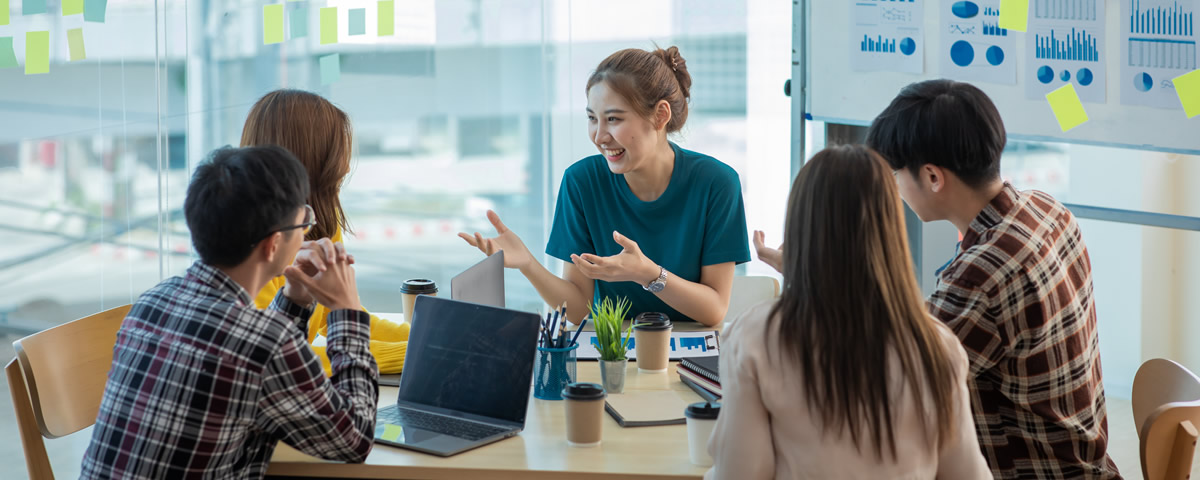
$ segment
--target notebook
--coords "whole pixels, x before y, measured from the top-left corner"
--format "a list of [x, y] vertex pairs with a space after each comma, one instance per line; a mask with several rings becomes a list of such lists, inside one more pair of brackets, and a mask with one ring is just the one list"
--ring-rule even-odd
[[691, 391], [659, 390], [650, 390], [646, 391], [630, 391], [620, 394], [608, 394], [605, 409], [620, 426], [625, 427], [651, 426], [685, 424], [684, 411], [689, 404], [703, 401], [702, 397]]
[[719, 396], [723, 395], [720, 384], [712, 381], [712, 380], [693, 371], [681, 365], [676, 367], [677, 372], [682, 380], [690, 381], [700, 387]]
[[722, 396], [709, 390], [697, 383], [681, 375], [680, 380], [683, 383], [691, 389], [698, 395], [706, 401], [711, 403], [720, 401]]
[[719, 356], [707, 356], [703, 357], [694, 357], [681, 359], [680, 364], [693, 372], [702, 376], [719, 385]]

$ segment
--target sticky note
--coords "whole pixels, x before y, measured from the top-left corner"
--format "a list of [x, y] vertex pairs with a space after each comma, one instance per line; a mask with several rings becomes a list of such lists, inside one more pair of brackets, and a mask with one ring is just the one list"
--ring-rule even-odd
[[0, 25], [7, 25], [10, 23], [9, 4], [9, 0], [0, 0]]
[[1200, 115], [1200, 69], [1198, 69], [1173, 79], [1173, 83], [1187, 117], [1190, 118]]
[[377, 36], [390, 36], [394, 35], [394, 0], [379, 0], [378, 4]]
[[337, 33], [337, 7], [320, 8], [320, 44], [332, 44], [337, 43], [338, 34]]
[[1068, 131], [1088, 121], [1088, 116], [1078, 96], [1073, 84], [1069, 83], [1047, 94], [1046, 97], [1058, 121], [1063, 132]]
[[1027, 31], [1029, 4], [1029, 0], [1001, 0], [999, 11], [1000, 16], [998, 23], [1000, 28], [1024, 32]]
[[284, 37], [283, 32], [283, 4], [269, 4], [263, 6], [263, 44], [273, 44], [283, 42]]
[[22, 11], [23, 15], [29, 15], [47, 13], [47, 4], [46, 0], [23, 0], [22, 5]]
[[84, 10], [84, 0], [62, 0], [62, 15], [67, 16], [71, 15], [82, 14]]
[[83, 32], [82, 28], [76, 28], [67, 30], [68, 43], [69, 47], [70, 61], [86, 60], [86, 54], [84, 44]]
[[321, 81], [321, 85], [328, 85], [340, 80], [340, 54], [331, 54], [320, 57], [319, 61], [320, 65]]
[[292, 9], [289, 14], [289, 21], [291, 36], [290, 38], [298, 38], [307, 36], [308, 28], [308, 12], [309, 10], [307, 6], [303, 6]]
[[403, 434], [403, 427], [391, 424], [385, 424], [383, 433], [380, 436], [381, 439], [395, 442], [399, 441]]
[[18, 65], [13, 45], [13, 37], [0, 37], [0, 68], [10, 68], [17, 67]]
[[365, 35], [366, 13], [365, 8], [349, 9], [349, 20], [348, 35]]
[[49, 31], [31, 31], [26, 33], [25, 75], [49, 73]]
[[88, 22], [97, 22], [101, 23], [105, 22], [107, 0], [84, 0], [84, 20]]

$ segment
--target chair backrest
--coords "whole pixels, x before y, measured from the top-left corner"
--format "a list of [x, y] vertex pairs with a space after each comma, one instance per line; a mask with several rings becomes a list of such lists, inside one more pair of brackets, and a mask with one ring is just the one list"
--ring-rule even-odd
[[723, 322], [727, 325], [751, 307], [763, 301], [779, 297], [779, 283], [775, 278], [764, 276], [735, 276], [732, 284], [730, 302]]
[[[1136, 373], [1132, 391], [1132, 406], [1135, 425], [1139, 438], [1143, 478], [1154, 480], [1166, 478], [1169, 472], [1182, 476], [1190, 473], [1192, 456], [1195, 448], [1194, 427], [1200, 427], [1200, 378], [1178, 363], [1165, 359], [1153, 359], [1144, 363]], [[1187, 434], [1187, 430], [1192, 430], [1192, 435]]]
[[41, 435], [47, 438], [58, 438], [78, 431], [91, 425], [96, 417], [111, 364], [117, 331], [131, 306], [125, 305], [54, 327], [21, 339], [13, 343], [35, 420]]

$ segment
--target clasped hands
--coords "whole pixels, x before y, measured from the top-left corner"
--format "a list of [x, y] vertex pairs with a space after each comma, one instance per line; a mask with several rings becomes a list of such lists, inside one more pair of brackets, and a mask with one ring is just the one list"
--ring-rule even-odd
[[334, 243], [326, 237], [315, 241], [304, 241], [292, 264], [285, 268], [283, 274], [286, 280], [284, 291], [285, 296], [295, 302], [306, 305], [311, 304], [314, 298], [331, 311], [343, 309], [363, 310], [358, 298], [354, 270], [351, 266], [354, 262], [354, 257], [348, 254], [341, 242]]

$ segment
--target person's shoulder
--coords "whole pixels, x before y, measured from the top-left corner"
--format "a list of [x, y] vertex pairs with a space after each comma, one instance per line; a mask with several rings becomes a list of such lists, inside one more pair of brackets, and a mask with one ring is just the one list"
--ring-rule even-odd
[[594, 178], [603, 173], [608, 171], [603, 155], [596, 154], [582, 158], [571, 165], [564, 171], [564, 181], [572, 181], [578, 183], [588, 183], [584, 180]]
[[934, 323], [937, 334], [940, 341], [940, 345], [946, 353], [951, 363], [955, 368], [956, 375], [960, 375], [967, 370], [969, 360], [962, 342], [951, 328], [935, 318], [929, 318]]
[[763, 340], [769, 327], [771, 313], [775, 304], [775, 299], [763, 301], [754, 305], [739, 315], [726, 326], [722, 334], [722, 341], [736, 345], [745, 345], [754, 350], [759, 350]]
[[684, 161], [694, 177], [721, 180], [727, 183], [731, 182], [735, 184], [740, 182], [738, 173], [729, 165], [709, 155], [694, 151], [680, 148], [680, 158]]

